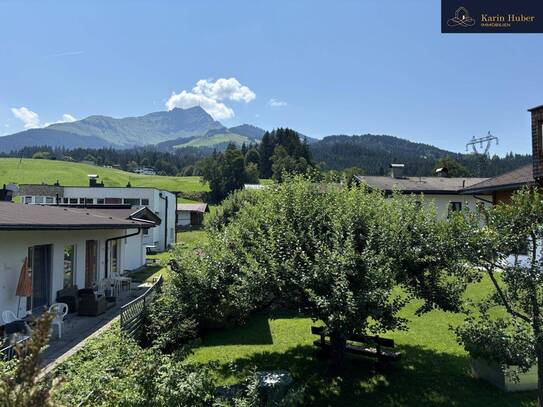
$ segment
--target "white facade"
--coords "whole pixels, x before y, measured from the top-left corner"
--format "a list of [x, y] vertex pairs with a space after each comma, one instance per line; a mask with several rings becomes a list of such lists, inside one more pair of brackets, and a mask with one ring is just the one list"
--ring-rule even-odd
[[181, 211], [177, 211], [177, 226], [183, 227], [185, 226], [189, 226], [191, 223], [191, 213], [190, 211], [180, 210]]
[[[113, 205], [128, 204], [135, 208], [146, 206], [161, 219], [161, 224], [155, 228], [149, 229], [144, 236], [143, 245], [153, 247], [158, 251], [164, 251], [175, 242], [176, 210], [176, 197], [174, 193], [153, 188], [127, 187], [61, 187], [63, 192], [59, 203], [65, 205]], [[28, 204], [56, 204], [56, 196], [30, 195], [21, 195], [21, 203]], [[166, 214], [166, 204], [168, 209]]]
[[425, 205], [430, 202], [434, 204], [440, 218], [446, 218], [451, 210], [461, 210], [467, 208], [471, 210], [475, 209], [477, 205], [491, 206], [492, 196], [490, 195], [477, 195], [477, 198], [470, 195], [448, 194], [435, 194], [425, 193], [422, 199]]
[[[50, 259], [50, 270], [48, 280], [48, 305], [56, 301], [57, 292], [65, 287], [65, 277], [64, 273], [65, 259], [64, 251], [66, 246], [74, 245], [73, 274], [72, 283], [81, 288], [85, 288], [86, 254], [87, 241], [96, 241], [96, 281], [98, 282], [105, 277], [106, 256], [105, 255], [106, 239], [126, 235], [137, 231], [137, 229], [102, 229], [100, 230], [50, 230], [0, 231], [0, 311], [9, 310], [24, 316], [27, 309], [27, 300], [23, 297], [19, 303], [19, 298], [15, 294], [21, 270], [25, 257], [29, 256], [29, 248], [38, 246], [47, 245]], [[116, 255], [118, 271], [139, 267], [145, 263], [145, 253], [142, 245], [143, 235], [141, 234], [125, 239], [117, 240], [117, 250]], [[110, 242], [108, 266], [108, 274], [112, 271], [113, 255]]]

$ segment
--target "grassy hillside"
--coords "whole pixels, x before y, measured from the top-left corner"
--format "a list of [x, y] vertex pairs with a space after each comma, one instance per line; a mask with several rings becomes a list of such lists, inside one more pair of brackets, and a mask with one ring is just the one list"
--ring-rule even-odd
[[20, 162], [18, 158], [0, 158], [0, 185], [10, 183], [44, 183], [52, 184], [58, 180], [63, 186], [88, 186], [88, 174], [97, 174], [106, 186], [126, 186], [129, 180], [132, 186], [138, 186], [153, 187], [173, 191], [192, 192], [209, 191], [208, 185], [200, 182], [200, 177], [153, 176], [136, 174], [110, 168], [105, 168], [86, 164], [47, 160], [24, 159]]

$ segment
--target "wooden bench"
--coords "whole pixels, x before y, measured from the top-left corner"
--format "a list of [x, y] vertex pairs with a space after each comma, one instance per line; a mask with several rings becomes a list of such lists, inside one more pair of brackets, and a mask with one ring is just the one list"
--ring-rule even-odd
[[[380, 361], [395, 361], [400, 359], [401, 353], [394, 350], [395, 345], [394, 340], [377, 336], [370, 336], [354, 334], [348, 337], [345, 352], [360, 355], [377, 358]], [[320, 338], [314, 341], [314, 345], [324, 350], [330, 350], [331, 344], [328, 336], [324, 331], [324, 327], [313, 327], [311, 329], [312, 334], [321, 336]]]

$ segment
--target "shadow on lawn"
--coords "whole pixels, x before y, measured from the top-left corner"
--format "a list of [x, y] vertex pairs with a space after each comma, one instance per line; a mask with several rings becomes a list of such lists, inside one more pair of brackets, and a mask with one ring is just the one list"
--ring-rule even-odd
[[513, 393], [505, 393], [484, 382], [470, 377], [468, 357], [433, 352], [418, 346], [399, 346], [402, 353], [402, 360], [391, 366], [384, 372], [376, 373], [374, 360], [360, 357], [348, 357], [339, 373], [333, 370], [327, 361], [315, 357], [315, 347], [308, 345], [292, 348], [284, 352], [263, 352], [254, 354], [249, 357], [240, 358], [219, 367], [219, 373], [227, 379], [235, 369], [236, 376], [241, 377], [251, 374], [252, 369], [265, 370], [285, 369], [290, 371], [298, 383], [307, 382], [308, 386], [306, 405], [317, 406], [491, 406], [535, 406], [537, 398], [535, 392]]
[[226, 330], [215, 331], [213, 335], [206, 337], [200, 347], [237, 345], [273, 345], [273, 339], [267, 315], [257, 315], [249, 320], [246, 325]]

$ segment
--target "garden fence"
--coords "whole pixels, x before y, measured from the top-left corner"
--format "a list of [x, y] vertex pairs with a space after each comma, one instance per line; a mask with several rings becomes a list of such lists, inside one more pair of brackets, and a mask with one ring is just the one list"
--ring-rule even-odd
[[26, 343], [30, 338], [29, 336], [26, 336], [14, 342], [9, 344], [1, 349], [0, 350], [0, 360], [8, 361], [17, 355], [16, 347], [19, 345], [23, 346], [23, 350]]
[[163, 280], [162, 274], [142, 295], [121, 307], [120, 322], [121, 330], [133, 336], [139, 329], [141, 327], [147, 306], [154, 297], [158, 289], [162, 286]]

